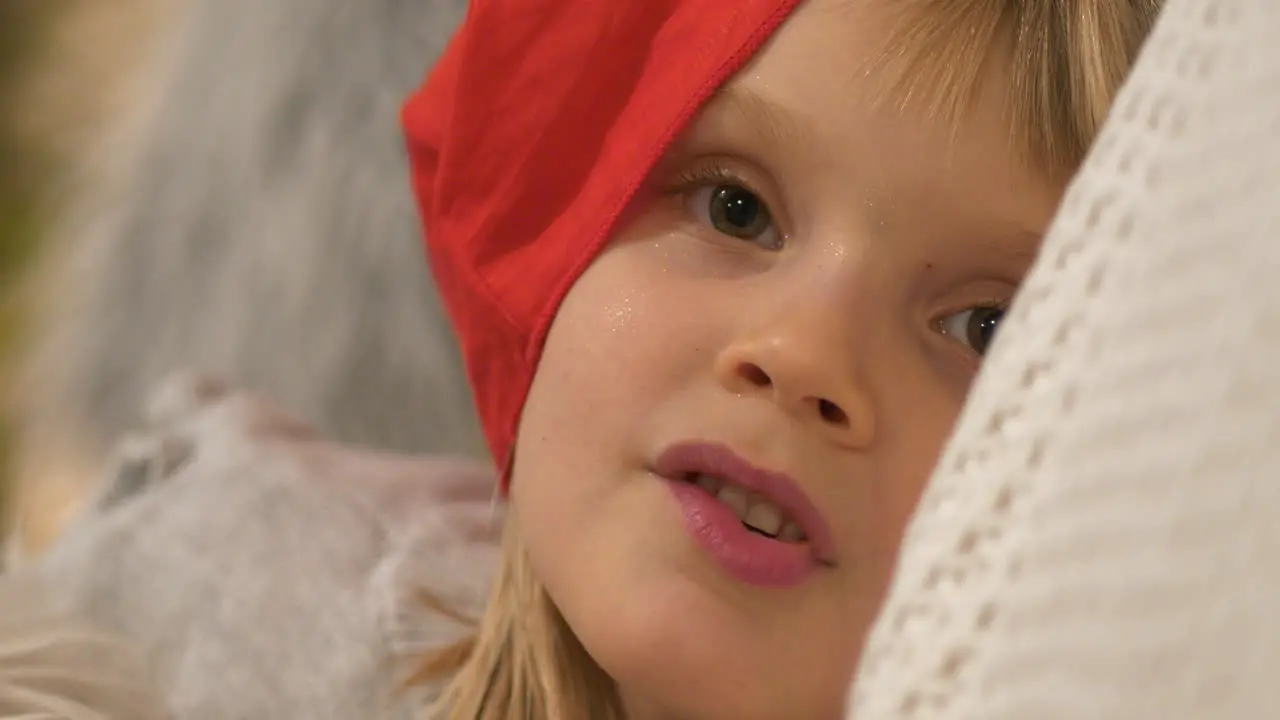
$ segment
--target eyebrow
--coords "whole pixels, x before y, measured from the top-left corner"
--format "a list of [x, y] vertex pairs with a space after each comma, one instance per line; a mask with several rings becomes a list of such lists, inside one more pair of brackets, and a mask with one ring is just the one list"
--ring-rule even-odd
[[1025, 269], [1030, 267], [1038, 258], [1044, 238], [1042, 232], [1030, 231], [1016, 231], [1009, 233], [1005, 233], [984, 237], [980, 240], [981, 250], [999, 258], [1004, 263]]
[[789, 147], [812, 138], [814, 133], [795, 115], [779, 104], [772, 101], [751, 90], [741, 86], [727, 86], [715, 91], [706, 107], [717, 116], [731, 118], [739, 122], [762, 142], [778, 147]]
[[[713, 93], [704, 107], [703, 117], [711, 123], [715, 135], [726, 134], [740, 142], [755, 142], [778, 151], [793, 151], [803, 143], [811, 142], [818, 132], [799, 114], [743, 85], [723, 86]], [[1008, 222], [1009, 227], [979, 235], [980, 241], [989, 246], [987, 251], [1002, 257], [1002, 262], [1021, 267], [1029, 266], [1035, 262], [1043, 242], [1044, 232], [1017, 227], [1022, 223]], [[695, 129], [694, 135], [702, 134]]]

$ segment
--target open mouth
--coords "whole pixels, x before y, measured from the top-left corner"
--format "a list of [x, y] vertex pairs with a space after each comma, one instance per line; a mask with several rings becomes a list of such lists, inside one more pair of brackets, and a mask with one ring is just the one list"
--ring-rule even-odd
[[744, 527], [749, 531], [784, 543], [803, 544], [809, 541], [799, 523], [789, 516], [775, 504], [757, 493], [732, 483], [724, 478], [701, 472], [684, 473], [681, 479], [700, 488], [734, 512]]

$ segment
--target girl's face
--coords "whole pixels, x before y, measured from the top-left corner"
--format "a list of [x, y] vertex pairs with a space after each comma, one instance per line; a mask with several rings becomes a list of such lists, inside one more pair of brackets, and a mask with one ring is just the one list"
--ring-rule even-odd
[[[863, 73], [894, 19], [845, 0], [814, 0], [801, 7], [753, 63], [717, 95], [656, 171], [629, 224], [578, 282], [559, 310], [522, 417], [511, 498], [533, 569], [585, 648], [618, 683], [633, 718], [837, 718], [868, 627], [886, 589], [902, 534], [1002, 313], [1031, 262], [1061, 189], [1029, 172], [1012, 153], [999, 97], [982, 97], [959, 131], [880, 102], [876, 74]], [[993, 62], [986, 87], [999, 89], [1004, 68]]]

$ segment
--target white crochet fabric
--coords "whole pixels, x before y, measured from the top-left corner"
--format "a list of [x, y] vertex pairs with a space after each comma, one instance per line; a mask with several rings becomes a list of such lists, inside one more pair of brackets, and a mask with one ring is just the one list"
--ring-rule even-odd
[[1280, 3], [1276, 0], [1171, 0], [1062, 211], [1002, 334], [910, 529], [894, 585], [871, 639], [851, 703], [858, 720], [906, 719], [1238, 720], [1280, 717]]

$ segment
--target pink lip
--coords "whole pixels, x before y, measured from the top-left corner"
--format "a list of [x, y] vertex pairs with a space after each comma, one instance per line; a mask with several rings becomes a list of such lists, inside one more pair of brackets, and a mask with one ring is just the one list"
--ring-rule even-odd
[[[762, 469], [751, 464], [723, 445], [689, 442], [672, 446], [660, 456], [654, 468], [656, 474], [670, 481], [669, 486], [681, 508], [691, 535], [725, 570], [746, 583], [764, 587], [791, 587], [803, 582], [820, 567], [833, 565], [834, 549], [829, 526], [821, 514], [796, 482], [787, 475]], [[686, 478], [695, 473], [713, 475], [764, 497], [799, 524], [808, 540], [807, 544], [785, 543], [748, 531], [733, 511]]]

